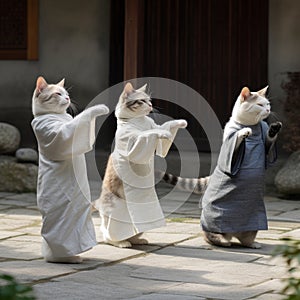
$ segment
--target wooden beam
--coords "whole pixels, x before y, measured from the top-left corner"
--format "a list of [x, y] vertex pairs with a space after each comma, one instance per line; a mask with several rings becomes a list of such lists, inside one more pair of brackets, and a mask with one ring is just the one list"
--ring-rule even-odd
[[142, 68], [141, 64], [143, 60], [143, 30], [144, 4], [144, 0], [125, 0], [125, 21], [124, 44], [124, 80], [132, 79], [141, 76], [141, 72]]
[[27, 59], [30, 60], [37, 60], [38, 58], [38, 20], [39, 22], [38, 13], [38, 0], [27, 0], [27, 53]]

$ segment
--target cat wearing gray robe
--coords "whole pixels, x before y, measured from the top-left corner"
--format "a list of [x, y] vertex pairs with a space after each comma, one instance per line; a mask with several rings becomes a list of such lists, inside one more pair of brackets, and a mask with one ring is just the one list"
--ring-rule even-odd
[[279, 121], [269, 125], [264, 120], [269, 116], [271, 109], [269, 100], [265, 96], [268, 87], [256, 92], [251, 92], [246, 86], [241, 92], [234, 106], [231, 117], [224, 130], [223, 141], [217, 165], [210, 179], [206, 190], [202, 198], [202, 208], [201, 223], [205, 238], [208, 243], [219, 246], [230, 247], [232, 237], [237, 238], [243, 246], [253, 248], [261, 248], [260, 244], [255, 241], [258, 230], [268, 230], [266, 212], [263, 199], [264, 191], [264, 174], [268, 163], [276, 161], [276, 153], [274, 144], [282, 125]]

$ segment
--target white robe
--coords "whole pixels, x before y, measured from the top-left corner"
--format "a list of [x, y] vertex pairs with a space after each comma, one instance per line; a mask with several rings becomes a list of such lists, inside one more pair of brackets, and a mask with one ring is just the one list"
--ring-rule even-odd
[[[145, 116], [127, 120], [118, 119], [118, 126], [115, 138], [115, 148], [112, 154], [112, 159], [116, 172], [123, 182], [124, 190], [126, 201], [118, 198], [112, 194], [112, 199], [115, 198], [113, 207], [104, 213], [108, 219], [108, 224], [105, 229], [102, 225], [101, 229], [105, 237], [113, 241], [120, 241], [131, 237], [139, 233], [165, 225], [165, 219], [155, 190], [154, 169], [154, 154], [162, 157], [166, 156], [171, 146], [177, 132], [178, 128], [170, 128], [173, 121], [167, 122], [160, 126], [156, 124], [151, 118]], [[162, 129], [169, 132], [167, 133], [173, 137], [170, 139], [159, 139], [152, 133], [162, 133]]]
[[38, 142], [39, 152], [39, 170], [37, 192], [37, 204], [43, 218], [41, 234], [48, 244], [54, 257], [63, 257], [75, 255], [88, 250], [92, 247], [96, 245], [96, 241], [94, 227], [91, 216], [91, 200], [84, 153], [91, 151], [95, 140], [95, 117], [88, 113], [79, 115], [73, 119], [69, 114], [48, 114], [35, 117], [32, 122], [32, 126]]

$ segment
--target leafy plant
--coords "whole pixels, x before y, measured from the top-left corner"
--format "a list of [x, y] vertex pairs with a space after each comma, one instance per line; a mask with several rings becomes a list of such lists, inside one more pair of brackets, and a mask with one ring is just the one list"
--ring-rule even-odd
[[0, 287], [0, 300], [34, 300], [36, 299], [33, 294], [33, 290], [32, 287], [20, 284], [11, 276], [6, 274], [0, 274], [0, 280], [5, 282], [6, 284], [2, 285], [2, 281]]
[[300, 240], [293, 240], [289, 238], [285, 238], [281, 239], [286, 243], [277, 247], [274, 253], [274, 256], [281, 256], [285, 261], [287, 265], [289, 274], [289, 278], [283, 280], [286, 284], [282, 291], [282, 293], [287, 296], [282, 300], [300, 300], [300, 274], [299, 276], [300, 268]]

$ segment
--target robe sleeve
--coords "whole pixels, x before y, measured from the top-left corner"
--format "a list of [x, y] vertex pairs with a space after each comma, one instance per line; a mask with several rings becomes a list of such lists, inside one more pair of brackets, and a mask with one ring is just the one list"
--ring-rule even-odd
[[83, 154], [91, 150], [95, 141], [95, 117], [87, 113], [85, 114], [80, 114], [73, 119], [70, 115], [64, 119], [58, 117], [54, 115], [46, 115], [35, 118], [32, 122], [32, 126], [37, 138], [39, 145], [39, 151], [49, 159], [55, 161], [60, 161], [70, 159], [75, 155]]
[[128, 143], [128, 149], [127, 147], [128, 152], [127, 154], [128, 160], [134, 163], [139, 164], [147, 164], [153, 156], [155, 152], [156, 151], [157, 151], [158, 144], [161, 143], [161, 139], [158, 139], [158, 134], [162, 134], [159, 131], [154, 129], [155, 130], [148, 130], [141, 134], [140, 135], [129, 138]]
[[238, 133], [239, 132], [235, 131], [228, 135], [223, 142], [220, 152], [218, 160], [218, 165], [221, 171], [230, 176], [234, 176], [239, 172], [245, 153], [245, 141], [244, 139], [236, 151], [235, 149], [236, 141], [237, 141]]
[[166, 130], [171, 133], [171, 138], [169, 139], [160, 139], [157, 144], [156, 149], [156, 155], [157, 155], [164, 158], [168, 154], [169, 150], [171, 147], [176, 135], [179, 128], [177, 127], [172, 127], [172, 123], [175, 121], [170, 121], [163, 123], [165, 124], [159, 125], [155, 124], [155, 123], [151, 118], [153, 128], [154, 128], [162, 130]]
[[269, 129], [269, 127], [267, 123], [263, 121], [261, 123], [262, 132], [264, 140], [265, 146], [266, 158], [265, 160], [266, 164], [265, 166], [266, 168], [272, 165], [277, 159], [277, 154], [276, 137], [273, 141], [268, 143], [267, 141], [267, 137]]

